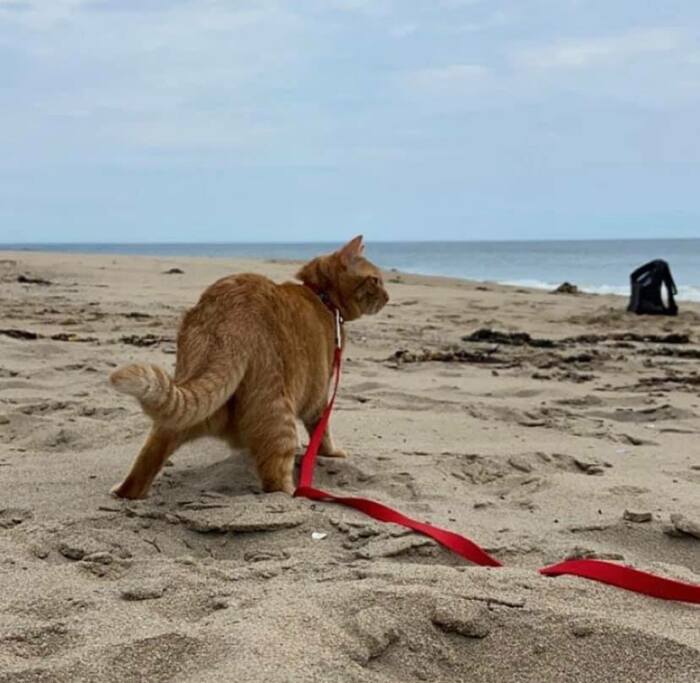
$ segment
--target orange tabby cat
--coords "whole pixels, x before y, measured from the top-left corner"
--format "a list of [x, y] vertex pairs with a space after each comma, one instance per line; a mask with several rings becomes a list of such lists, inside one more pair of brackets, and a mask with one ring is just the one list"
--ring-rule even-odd
[[[296, 275], [303, 284], [287, 283], [279, 285], [262, 276], [251, 274], [232, 275], [216, 282], [205, 291], [196, 305], [185, 314], [178, 336], [174, 379], [156, 365], [129, 365], [114, 372], [110, 379], [116, 390], [136, 397], [153, 422], [151, 433], [123, 482], [112, 489], [116, 497], [145, 498], [156, 475], [180, 444], [208, 434], [223, 438], [235, 447], [247, 447], [251, 450], [264, 491], [294, 492], [293, 471], [297, 443], [296, 418], [300, 419], [311, 433], [324, 410], [332, 368], [335, 339], [335, 307], [347, 322], [380, 311], [389, 299], [379, 269], [363, 257], [362, 237], [358, 236], [337, 252], [311, 260]], [[328, 430], [319, 453], [331, 457], [344, 457], [344, 453], [336, 448]]]

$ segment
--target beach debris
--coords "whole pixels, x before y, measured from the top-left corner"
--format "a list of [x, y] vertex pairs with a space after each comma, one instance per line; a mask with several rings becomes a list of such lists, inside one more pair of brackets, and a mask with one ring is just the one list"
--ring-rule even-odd
[[579, 288], [575, 285], [565, 281], [554, 290], [550, 293], [555, 294], [559, 294], [576, 295], [580, 294]]
[[[539, 372], [533, 375], [533, 379], [554, 379], [579, 383], [592, 381], [596, 378], [589, 370], [613, 358], [609, 349], [590, 349], [565, 355], [544, 352], [527, 357], [508, 352], [508, 347], [526, 347], [546, 350], [567, 348], [573, 346], [607, 344], [614, 346], [623, 345], [635, 348], [634, 343], [664, 344], [662, 355], [693, 358], [700, 357], [700, 350], [668, 348], [669, 344], [677, 345], [691, 343], [688, 334], [646, 335], [631, 333], [616, 333], [604, 335], [588, 334], [560, 339], [537, 338], [520, 331], [510, 332], [489, 328], [480, 328], [469, 334], [461, 337], [462, 343], [487, 345], [476, 350], [456, 345], [445, 346], [439, 349], [423, 348], [419, 350], [400, 349], [387, 359], [398, 367], [408, 363], [438, 362], [500, 365], [505, 368], [521, 367], [525, 364], [532, 364], [539, 370], [556, 370], [554, 375]], [[645, 378], [639, 382], [654, 384], [663, 381]], [[687, 384], [700, 384], [700, 377], [688, 379]], [[650, 355], [654, 355], [654, 349], [641, 349]], [[673, 377], [664, 380], [681, 382]]]
[[184, 274], [184, 272], [181, 268], [173, 267], [163, 272], [163, 274]]
[[626, 509], [623, 514], [623, 518], [624, 520], [636, 523], [646, 523], [652, 520], [652, 512], [640, 512], [628, 510]]
[[21, 274], [17, 276], [17, 282], [24, 284], [34, 284], [44, 286], [49, 286], [53, 284], [53, 283], [45, 279], [38, 277], [32, 277]]
[[328, 534], [324, 532], [318, 532], [314, 531], [316, 532], [312, 532], [311, 536], [312, 540], [316, 541], [323, 540], [328, 536]]
[[590, 353], [581, 353], [562, 357], [561, 360], [564, 363], [581, 363], [586, 364], [594, 362], [595, 356]]
[[633, 388], [641, 388], [656, 387], [663, 388], [663, 385], [669, 384], [674, 385], [685, 385], [691, 387], [695, 387], [700, 385], [700, 375], [669, 375], [661, 377], [653, 377], [641, 378]]
[[120, 337], [119, 341], [122, 343], [139, 347], [150, 347], [164, 342], [169, 343], [173, 342], [173, 339], [148, 333], [144, 335], [128, 335]]
[[11, 338], [23, 340], [37, 340], [42, 336], [37, 333], [18, 329], [0, 329], [0, 335], [7, 336]]
[[630, 332], [623, 333], [614, 333], [605, 335], [597, 334], [585, 334], [561, 339], [562, 343], [571, 344], [581, 343], [594, 344], [613, 341], [618, 342], [654, 343], [663, 344], [686, 344], [690, 343], [690, 336], [686, 334], [673, 333], [665, 335], [647, 334], [644, 335]]
[[505, 361], [494, 354], [495, 350], [474, 353], [457, 347], [453, 347], [441, 351], [424, 349], [421, 351], [410, 351], [406, 349], [402, 349], [398, 350], [391, 356], [387, 360], [395, 362], [399, 364], [408, 363], [431, 362], [451, 362], [466, 363], [489, 364], [502, 363]]
[[[596, 378], [594, 374], [590, 373], [576, 372], [571, 370], [566, 370], [568, 371], [556, 373], [555, 378], [559, 381], [568, 381], [579, 384], [592, 381]], [[533, 374], [533, 378], [537, 378]]]
[[[0, 329], [0, 334], [12, 338], [20, 340], [30, 340], [32, 341], [44, 338], [44, 336], [35, 332], [13, 328], [8, 329]], [[92, 343], [100, 341], [96, 337], [82, 336], [75, 333], [66, 333], [64, 332], [51, 335], [48, 338], [54, 341], [71, 342]]]
[[643, 355], [669, 357], [692, 359], [700, 359], [700, 349], [673, 348], [669, 347], [660, 347], [662, 348], [639, 349], [638, 354]]
[[49, 339], [56, 341], [68, 342], [89, 343], [97, 342], [99, 340], [95, 337], [83, 337], [77, 334], [73, 333], [56, 333], [58, 334], [51, 335]]
[[150, 314], [134, 311], [133, 312], [129, 312], [122, 314], [125, 318], [137, 320], [144, 320], [153, 318], [154, 317]]
[[437, 604], [432, 617], [432, 622], [439, 628], [448, 633], [456, 633], [467, 638], [484, 639], [491, 631], [491, 622], [489, 610], [484, 604], [471, 604], [454, 600], [442, 600]]
[[683, 537], [691, 537], [700, 540], [700, 523], [694, 520], [690, 520], [682, 514], [675, 513], [670, 515], [671, 526], [666, 527], [664, 531], [668, 536]]
[[488, 328], [481, 328], [470, 334], [462, 337], [462, 341], [474, 343], [490, 343], [503, 345], [522, 346], [529, 346], [539, 348], [553, 348], [557, 346], [555, 341], [548, 339], [536, 339], [524, 332], [515, 332], [511, 333], [498, 331]]

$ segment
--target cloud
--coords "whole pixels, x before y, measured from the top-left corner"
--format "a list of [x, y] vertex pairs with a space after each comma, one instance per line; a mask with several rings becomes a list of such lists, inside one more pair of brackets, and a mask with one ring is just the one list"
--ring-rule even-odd
[[15, 131], [5, 158], [113, 158], [133, 151], [158, 149], [193, 150], [267, 148], [276, 131], [287, 127], [285, 101], [291, 99], [295, 80], [306, 73], [311, 48], [303, 49], [309, 42], [306, 21], [275, 0], [235, 3], [148, 0], [141, 5], [133, 0], [54, 0], [50, 3], [32, 2], [29, 10], [19, 13], [0, 13], [0, 80], [12, 85], [0, 91], [0, 128]]
[[403, 24], [392, 27], [389, 31], [390, 35], [395, 38], [403, 38], [412, 35], [418, 31], [418, 25], [414, 23], [410, 23], [408, 24]]
[[387, 16], [393, 9], [391, 0], [317, 0], [317, 5], [318, 9], [352, 13], [372, 17]]
[[439, 5], [448, 9], [461, 9], [467, 7], [483, 4], [484, 0], [440, 0]]
[[508, 12], [501, 10], [495, 12], [480, 20], [458, 23], [451, 27], [452, 32], [459, 34], [477, 33], [494, 29], [501, 28], [513, 22], [516, 15], [514, 12]]
[[405, 82], [410, 86], [421, 88], [459, 88], [481, 82], [489, 73], [488, 69], [482, 65], [476, 64], [452, 64], [446, 66], [416, 69], [405, 75]]
[[513, 55], [512, 61], [516, 66], [534, 69], [578, 69], [595, 66], [619, 63], [648, 54], [657, 54], [673, 52], [682, 46], [685, 34], [677, 28], [650, 28], [648, 29], [635, 29], [616, 36], [563, 41], [521, 49]]
[[187, 4], [190, 0], [90, 0], [82, 5], [80, 9], [96, 12], [135, 13], [157, 12], [170, 10], [175, 8], [179, 5]]
[[0, 0], [0, 12], [4, 11], [7, 12], [23, 12], [33, 9], [30, 3], [25, 1], [15, 0]]

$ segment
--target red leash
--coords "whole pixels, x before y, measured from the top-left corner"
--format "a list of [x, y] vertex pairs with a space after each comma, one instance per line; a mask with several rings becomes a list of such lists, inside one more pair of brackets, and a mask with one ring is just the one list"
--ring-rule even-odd
[[[451, 551], [476, 564], [483, 566], [500, 567], [501, 563], [469, 539], [450, 531], [412, 519], [384, 505], [367, 499], [350, 497], [340, 497], [312, 487], [317, 454], [332, 412], [340, 381], [342, 354], [340, 331], [341, 317], [336, 309], [336, 344], [333, 373], [334, 377], [332, 394], [320, 420], [313, 433], [301, 462], [299, 484], [294, 495], [318, 501], [337, 503], [357, 510], [377, 520], [400, 525], [432, 538]], [[661, 577], [629, 567], [600, 560], [572, 560], [542, 568], [538, 572], [546, 576], [572, 575], [619, 587], [634, 592], [662, 599], [700, 604], [700, 586]]]

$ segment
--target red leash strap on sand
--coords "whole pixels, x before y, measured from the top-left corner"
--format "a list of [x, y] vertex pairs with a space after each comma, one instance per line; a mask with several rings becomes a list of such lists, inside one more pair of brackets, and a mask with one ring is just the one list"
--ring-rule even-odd
[[[501, 563], [473, 542], [459, 534], [412, 519], [386, 506], [368, 499], [336, 496], [313, 487], [313, 480], [316, 458], [332, 412], [339, 386], [342, 361], [342, 352], [340, 336], [340, 315], [336, 310], [336, 346], [334, 358], [334, 370], [333, 389], [328, 403], [312, 435], [300, 467], [299, 484], [294, 495], [318, 501], [331, 502], [353, 508], [377, 520], [400, 525], [432, 538], [451, 551], [480, 566], [501, 567]], [[542, 568], [538, 572], [546, 576], [572, 575], [600, 582], [634, 592], [662, 599], [700, 604], [700, 586], [661, 577], [625, 566], [598, 560], [572, 560]]]
[[299, 483], [294, 495], [297, 496], [302, 496], [301, 490], [312, 486], [317, 454], [326, 431], [335, 401], [339, 385], [342, 361], [342, 349], [337, 343], [334, 358], [334, 387], [328, 403], [324, 411], [320, 420], [316, 426], [301, 462], [299, 477]]
[[415, 520], [381, 504], [367, 499], [348, 497], [339, 497], [311, 487], [300, 487], [295, 491], [295, 496], [300, 496], [319, 501], [332, 502], [356, 509], [377, 520], [400, 525], [432, 538], [453, 552], [474, 563], [482, 566], [501, 567], [501, 563], [470, 540], [456, 533]]
[[592, 560], [575, 560], [567, 561], [540, 569], [540, 573], [546, 576], [572, 575], [600, 582], [634, 592], [665, 600], [678, 601], [700, 604], [700, 585], [694, 585], [658, 576], [629, 567], [608, 562]]

